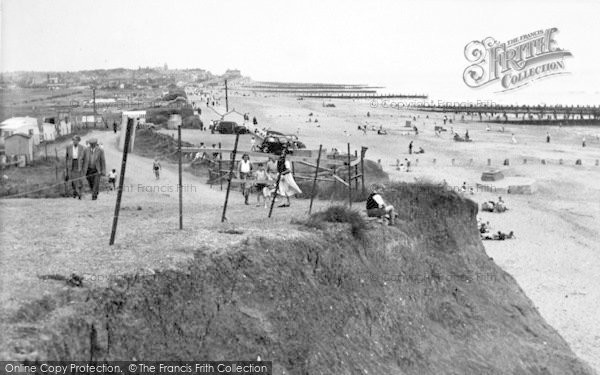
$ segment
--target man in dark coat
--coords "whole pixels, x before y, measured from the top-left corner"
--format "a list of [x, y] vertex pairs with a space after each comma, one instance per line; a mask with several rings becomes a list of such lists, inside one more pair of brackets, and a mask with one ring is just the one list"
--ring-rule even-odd
[[77, 198], [81, 199], [81, 195], [83, 186], [83, 181], [82, 177], [84, 176], [86, 169], [86, 148], [79, 143], [81, 139], [79, 135], [75, 135], [72, 139], [72, 144], [66, 147], [66, 155], [65, 159], [66, 165], [66, 179], [71, 181], [73, 192], [73, 198]]
[[92, 200], [96, 200], [98, 195], [101, 176], [104, 176], [106, 171], [106, 166], [104, 152], [98, 145], [97, 139], [93, 138], [88, 140], [90, 147], [86, 151], [86, 174], [89, 186], [92, 192]]

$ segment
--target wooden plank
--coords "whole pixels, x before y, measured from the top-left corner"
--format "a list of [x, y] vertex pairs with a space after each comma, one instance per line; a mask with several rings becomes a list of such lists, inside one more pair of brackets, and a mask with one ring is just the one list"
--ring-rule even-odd
[[336, 175], [333, 175], [333, 178], [344, 185], [345, 186], [349, 186], [348, 183]]
[[[317, 165], [309, 162], [303, 161], [298, 161], [298, 163], [304, 165], [309, 166], [315, 168], [317, 168]], [[325, 167], [319, 165], [318, 168], [318, 169], [322, 171], [333, 172], [333, 170], [329, 168], [325, 168]]]
[[230, 181], [233, 183], [241, 183], [260, 184], [265, 184], [270, 185], [275, 183], [275, 181], [273, 180], [262, 180], [246, 179], [234, 178]]
[[[213, 154], [223, 154], [223, 160], [231, 160], [230, 155], [234, 150], [230, 149], [207, 148], [203, 149], [196, 147], [182, 147], [182, 153], [197, 152], [203, 152], [210, 156]], [[281, 155], [250, 151], [237, 151], [240, 153], [248, 154], [252, 158], [257, 158], [262, 161], [263, 158], [265, 160], [271, 157], [275, 159], [279, 159]], [[297, 162], [316, 162], [317, 156], [313, 157], [301, 156], [297, 156], [293, 155], [286, 155], [286, 160]], [[339, 166], [347, 165], [346, 161], [339, 159], [328, 159], [322, 160], [322, 164], [333, 165], [341, 165]]]
[[[295, 176], [295, 179], [304, 180], [313, 180], [314, 178], [315, 177], [301, 176]], [[316, 181], [333, 182], [335, 182], [335, 180], [333, 179], [317, 178]]]
[[320, 165], [320, 161], [322, 150], [322, 143], [319, 147], [318, 159], [317, 159], [315, 167], [315, 174], [312, 187], [311, 194], [310, 204], [308, 213], [311, 214], [313, 203], [314, 198], [315, 194], [314, 194], [316, 186]]

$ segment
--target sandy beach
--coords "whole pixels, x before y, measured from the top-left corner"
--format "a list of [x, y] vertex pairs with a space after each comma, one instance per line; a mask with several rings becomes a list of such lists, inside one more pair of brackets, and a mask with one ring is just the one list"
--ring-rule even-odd
[[[480, 212], [480, 219], [490, 222], [493, 231], [514, 231], [517, 238], [509, 241], [484, 241], [486, 251], [497, 263], [514, 277], [545, 318], [567, 340], [574, 352], [600, 371], [600, 323], [597, 312], [600, 302], [600, 284], [596, 281], [600, 271], [600, 253], [598, 245], [600, 238], [600, 166], [594, 165], [600, 157], [599, 129], [595, 127], [506, 126], [503, 133], [499, 124], [493, 124], [488, 132], [485, 124], [473, 121], [467, 116], [463, 123], [458, 115], [447, 114], [454, 123], [443, 125], [443, 114], [377, 107], [368, 101], [334, 100], [335, 107], [324, 107], [321, 100], [299, 100], [287, 97], [250, 97], [232, 96], [229, 107], [258, 118], [260, 127], [297, 134], [309, 149], [318, 149], [319, 144], [328, 149], [335, 147], [344, 151], [349, 141], [352, 150], [368, 147], [367, 158], [378, 160], [394, 180], [411, 181], [418, 179], [446, 182], [458, 189], [465, 181], [470, 188], [480, 182], [481, 173], [488, 168], [486, 159], [491, 159], [491, 167], [500, 169], [506, 177], [521, 177], [535, 180], [535, 193], [530, 195], [510, 195], [477, 191], [470, 198], [479, 203], [502, 196], [510, 210], [502, 214]], [[223, 147], [232, 147], [234, 137], [189, 130], [184, 132], [183, 139], [190, 142], [223, 143]], [[454, 142], [450, 134], [450, 128], [462, 135], [468, 130], [473, 143]], [[364, 135], [357, 126], [364, 125], [386, 128], [388, 135], [378, 135], [373, 130]], [[406, 157], [411, 161], [411, 173], [400, 173], [395, 166], [397, 158], [403, 162]], [[403, 127], [408, 119], [419, 128], [419, 135], [404, 135], [408, 128]], [[412, 139], [415, 150], [422, 146], [426, 154], [408, 155], [408, 144]], [[434, 125], [441, 125], [449, 130], [438, 137], [433, 130]], [[242, 150], [250, 146], [250, 135], [240, 137]], [[204, 110], [202, 118], [207, 124], [214, 115]], [[585, 148], [580, 144], [583, 136], [588, 140]], [[551, 135], [551, 143], [546, 143], [546, 133]], [[582, 165], [575, 166], [576, 159], [581, 159]], [[509, 159], [509, 166], [503, 166], [504, 159]], [[518, 143], [512, 142], [513, 133]]]

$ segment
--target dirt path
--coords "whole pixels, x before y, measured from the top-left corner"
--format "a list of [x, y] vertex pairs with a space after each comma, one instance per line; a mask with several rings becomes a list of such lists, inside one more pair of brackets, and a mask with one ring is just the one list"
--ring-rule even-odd
[[[160, 179], [156, 179], [152, 170], [153, 160], [133, 153], [128, 153], [124, 189], [125, 193], [134, 194], [157, 195], [164, 197], [178, 198], [178, 172], [176, 166], [170, 166], [164, 162], [161, 165]], [[184, 171], [182, 183], [185, 201], [191, 201], [195, 203], [210, 204], [220, 204], [224, 198], [222, 192], [213, 190], [199, 178]], [[103, 132], [94, 132], [84, 138], [96, 137], [103, 144], [108, 171], [115, 168], [119, 176], [122, 159], [122, 152], [116, 147], [116, 137], [113, 133]]]

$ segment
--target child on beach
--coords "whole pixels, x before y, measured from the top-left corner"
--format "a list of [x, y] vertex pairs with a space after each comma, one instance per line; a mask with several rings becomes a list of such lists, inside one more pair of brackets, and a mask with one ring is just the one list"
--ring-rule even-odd
[[155, 177], [157, 180], [160, 178], [160, 174], [161, 166], [157, 158], [155, 158], [153, 162], [153, 170]]
[[111, 190], [115, 190], [116, 178], [116, 171], [117, 170], [113, 169], [112, 170], [108, 175], [108, 183], [113, 186], [112, 187]]
[[254, 185], [257, 196], [257, 202], [256, 207], [261, 207], [261, 197], [263, 198], [264, 208], [267, 208], [267, 198], [271, 197], [272, 191], [274, 192], [274, 187], [271, 187], [271, 183], [266, 183], [263, 181], [272, 181], [271, 176], [267, 172], [264, 165], [260, 164], [257, 171], [255, 174], [255, 177], [258, 182]]
[[[240, 179], [245, 180], [249, 178], [253, 168], [252, 164], [249, 159], [250, 159], [248, 154], [244, 154], [241, 161], [239, 162], [238, 169], [238, 175]], [[249, 204], [248, 200], [250, 192], [250, 187], [246, 185], [245, 181], [241, 185], [242, 195], [244, 196], [246, 205], [250, 205]]]

